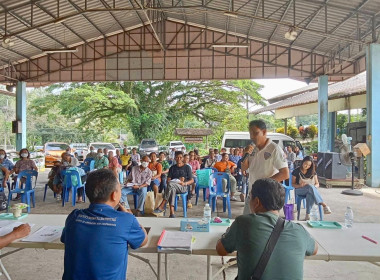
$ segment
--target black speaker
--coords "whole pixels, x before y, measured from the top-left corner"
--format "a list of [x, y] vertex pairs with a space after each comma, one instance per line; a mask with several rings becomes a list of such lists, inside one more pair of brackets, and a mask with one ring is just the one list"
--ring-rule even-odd
[[316, 171], [317, 175], [321, 177], [325, 177], [325, 153], [321, 152], [318, 152], [317, 156]]
[[346, 175], [348, 167], [342, 164], [341, 164], [340, 160], [339, 153], [334, 153], [330, 152], [324, 154], [324, 169], [325, 176], [323, 176], [327, 179], [346, 179]]

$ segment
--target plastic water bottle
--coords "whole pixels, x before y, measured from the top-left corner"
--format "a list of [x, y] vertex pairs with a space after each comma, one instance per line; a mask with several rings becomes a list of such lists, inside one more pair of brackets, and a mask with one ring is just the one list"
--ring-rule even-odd
[[319, 211], [317, 205], [313, 205], [313, 206], [310, 213], [310, 221], [318, 221], [318, 215]]
[[348, 206], [345, 213], [345, 227], [348, 228], [352, 228], [353, 226], [353, 221], [354, 217], [352, 208], [349, 206]]
[[203, 219], [207, 220], [209, 223], [211, 220], [211, 206], [210, 208], [209, 204], [205, 204], [204, 209], [204, 214]]

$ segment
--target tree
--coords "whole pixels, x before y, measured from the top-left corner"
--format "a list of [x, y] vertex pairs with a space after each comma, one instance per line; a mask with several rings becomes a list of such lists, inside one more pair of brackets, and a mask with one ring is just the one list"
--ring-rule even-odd
[[[207, 126], [211, 127], [220, 125], [227, 116], [243, 108], [241, 101], [244, 95], [243, 91], [239, 87], [239, 83], [224, 81], [160, 82], [150, 81], [144, 82], [98, 83], [70, 84], [58, 93], [56, 88], [50, 89], [51, 93], [45, 97], [36, 99], [33, 105], [34, 111], [40, 115], [47, 114], [53, 105], [58, 106], [61, 114], [72, 119], [80, 119], [79, 124], [85, 128], [94, 127], [106, 129], [124, 126], [131, 130], [135, 139], [139, 141], [143, 138], [160, 138], [162, 133], [167, 131], [169, 127], [174, 128], [187, 116], [192, 116]], [[250, 99], [260, 102], [264, 99], [257, 93], [250, 92]], [[249, 81], [243, 84], [248, 89]]]

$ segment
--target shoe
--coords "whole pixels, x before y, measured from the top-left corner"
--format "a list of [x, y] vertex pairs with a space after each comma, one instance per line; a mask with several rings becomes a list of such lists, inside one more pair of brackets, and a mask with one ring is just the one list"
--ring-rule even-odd
[[21, 195], [20, 194], [16, 194], [18, 195], [13, 199], [11, 200], [13, 201], [17, 201], [21, 199]]
[[57, 202], [61, 201], [62, 197], [61, 199], [61, 195], [57, 194], [56, 196], [56, 200]]
[[305, 217], [305, 221], [311, 220], [310, 219], [310, 215], [308, 214], [307, 213]]
[[231, 196], [230, 199], [232, 201], [237, 201], [236, 197], [235, 196]]
[[169, 218], [176, 218], [174, 214], [170, 214]]
[[242, 203], [243, 202], [245, 201], [245, 196], [242, 192], [240, 195], [240, 199]]
[[142, 213], [140, 211], [136, 211], [135, 214], [136, 217], [143, 217]]
[[161, 209], [157, 208], [152, 212], [158, 214], [159, 214], [165, 211], [165, 209]]
[[192, 203], [189, 201], [187, 204], [187, 208], [190, 208], [188, 209], [192, 208]]
[[323, 206], [324, 214], [331, 214], [332, 212], [329, 206], [325, 206], [324, 208]]

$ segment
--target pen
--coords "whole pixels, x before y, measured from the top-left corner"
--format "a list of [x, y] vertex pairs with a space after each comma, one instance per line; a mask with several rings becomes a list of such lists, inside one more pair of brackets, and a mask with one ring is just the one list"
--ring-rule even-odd
[[377, 244], [377, 241], [374, 240], [366, 236], [362, 235], [362, 239], [363, 238], [373, 243]]

